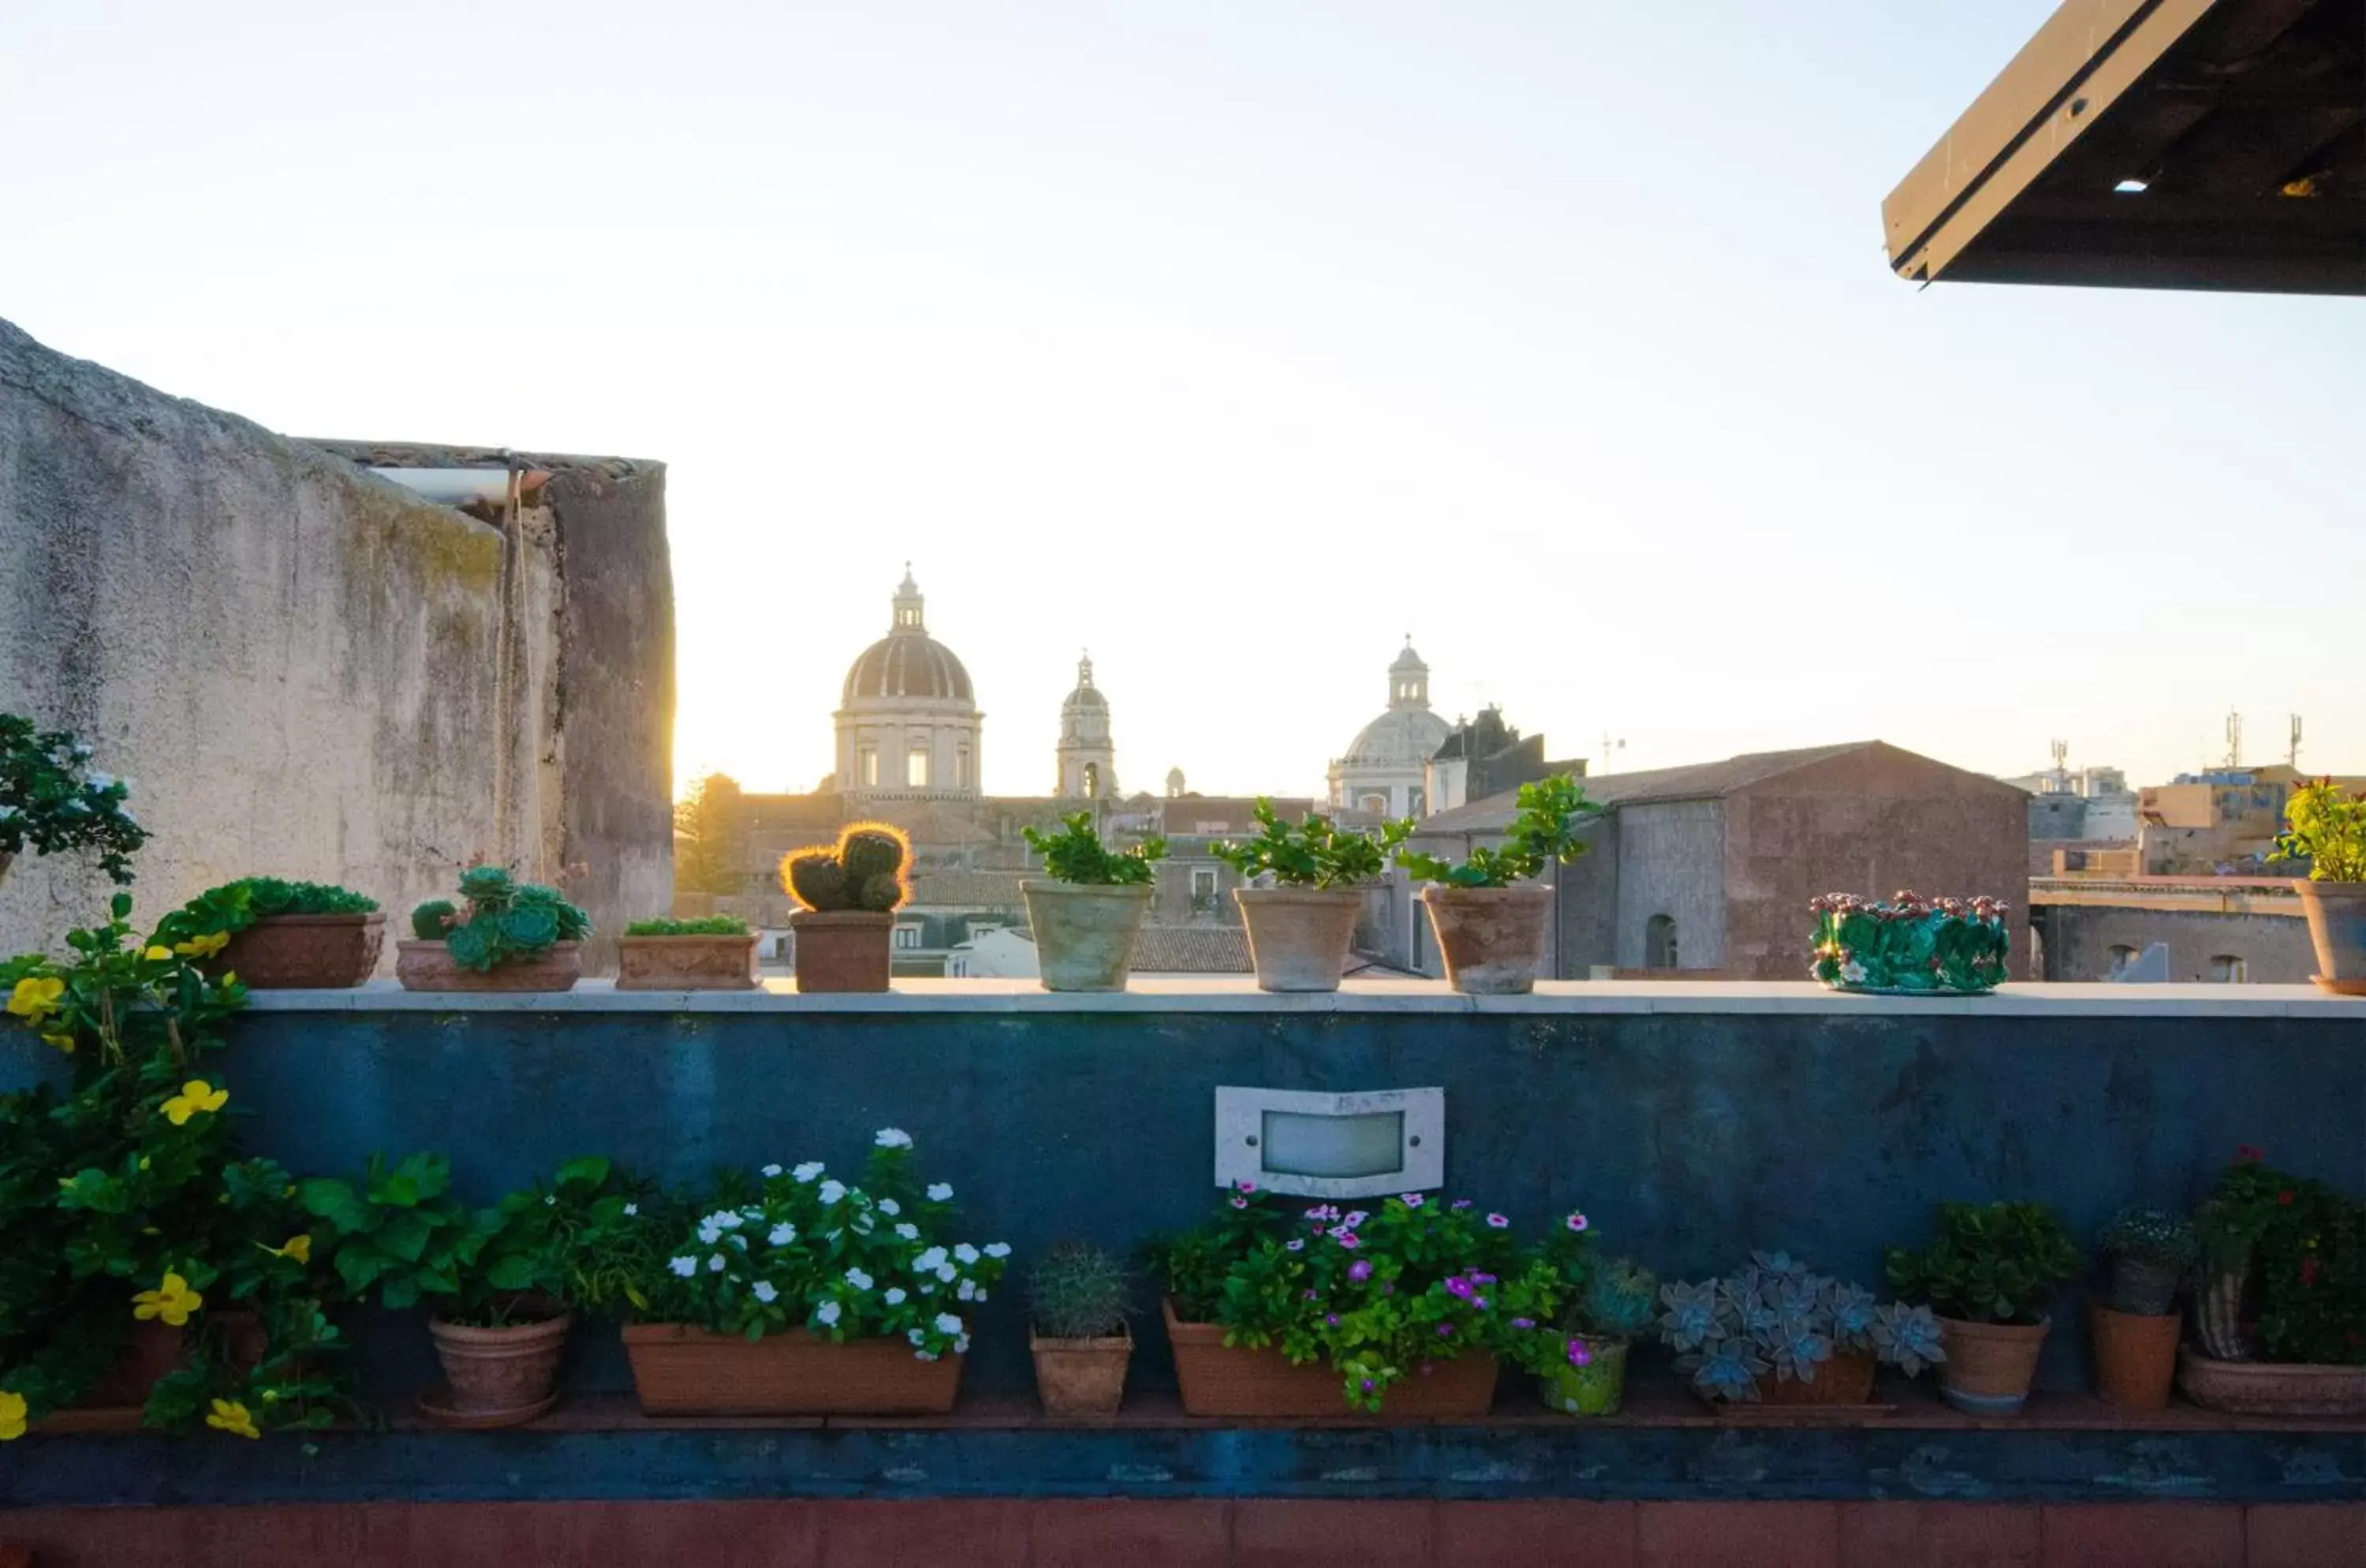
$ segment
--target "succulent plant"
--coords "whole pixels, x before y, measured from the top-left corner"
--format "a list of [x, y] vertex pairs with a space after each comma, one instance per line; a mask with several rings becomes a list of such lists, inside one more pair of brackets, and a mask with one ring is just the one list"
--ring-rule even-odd
[[451, 900], [439, 898], [422, 903], [413, 909], [411, 919], [414, 935], [421, 941], [444, 941], [450, 927], [457, 919], [457, 908]]
[[463, 871], [458, 883], [466, 905], [456, 908], [450, 900], [432, 900], [415, 907], [411, 916], [413, 932], [424, 941], [444, 941], [453, 960], [463, 967], [488, 972], [501, 964], [536, 957], [560, 942], [580, 941], [592, 933], [592, 922], [584, 911], [565, 900], [556, 889], [542, 885], [516, 883], [505, 868], [479, 864]]
[[2174, 1309], [2176, 1292], [2199, 1263], [2200, 1250], [2195, 1226], [2181, 1215], [2156, 1207], [2133, 1207], [2121, 1211], [2098, 1235], [2098, 1249], [2112, 1259], [2107, 1303], [2112, 1311], [2145, 1315], [2165, 1315]]
[[869, 911], [884, 913], [900, 907], [910, 895], [906, 874], [909, 842], [899, 829], [882, 823], [857, 823], [845, 828], [836, 844], [793, 851], [781, 863], [783, 886], [806, 910], [819, 912]]
[[1926, 1366], [1945, 1361], [1940, 1325], [1929, 1307], [1893, 1303], [1876, 1306], [1870, 1332], [1879, 1356], [1910, 1376], [1919, 1374]]
[[1575, 1332], [1629, 1339], [1646, 1332], [1651, 1325], [1658, 1296], [1657, 1276], [1627, 1258], [1610, 1261], [1594, 1271], [1581, 1300], [1568, 1314], [1567, 1327]]
[[1814, 1273], [1806, 1262], [1781, 1252], [1758, 1252], [1736, 1273], [1699, 1283], [1672, 1282], [1660, 1292], [1662, 1340], [1677, 1353], [1676, 1363], [1704, 1393], [1731, 1401], [1756, 1401], [1761, 1376], [1812, 1382], [1822, 1365], [1840, 1354], [1872, 1354], [1912, 1374], [1940, 1359], [1937, 1323], [1926, 1309], [1879, 1305], [1865, 1288]]
[[1027, 1281], [1031, 1308], [1036, 1327], [1047, 1338], [1084, 1338], [1110, 1337], [1123, 1331], [1130, 1291], [1129, 1276], [1115, 1257], [1087, 1242], [1065, 1242], [1053, 1247], [1035, 1264]]

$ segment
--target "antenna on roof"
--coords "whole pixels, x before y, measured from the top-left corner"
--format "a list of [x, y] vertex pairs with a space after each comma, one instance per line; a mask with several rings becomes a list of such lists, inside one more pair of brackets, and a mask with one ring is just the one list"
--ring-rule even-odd
[[1614, 739], [1606, 730], [1602, 737], [1602, 749], [1606, 772], [1613, 758], [1614, 751], [1623, 751], [1628, 743], [1623, 739]]
[[2065, 770], [2070, 743], [2066, 739], [2056, 739], [2049, 743], [2056, 771]]
[[2293, 714], [2289, 716], [2288, 765], [2297, 768], [2303, 739], [2303, 718], [2301, 715]]
[[2241, 751], [2243, 719], [2239, 711], [2230, 711], [2226, 718], [2225, 731], [2226, 743], [2225, 766], [2231, 770], [2242, 767]]

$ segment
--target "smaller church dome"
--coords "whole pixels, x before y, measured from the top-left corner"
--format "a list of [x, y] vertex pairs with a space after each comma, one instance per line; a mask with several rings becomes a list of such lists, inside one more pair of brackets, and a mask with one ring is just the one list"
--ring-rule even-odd
[[1105, 709], [1108, 705], [1106, 699], [1094, 684], [1091, 661], [1088, 654], [1080, 659], [1078, 669], [1078, 683], [1065, 700], [1065, 706], [1076, 708], [1097, 708]]

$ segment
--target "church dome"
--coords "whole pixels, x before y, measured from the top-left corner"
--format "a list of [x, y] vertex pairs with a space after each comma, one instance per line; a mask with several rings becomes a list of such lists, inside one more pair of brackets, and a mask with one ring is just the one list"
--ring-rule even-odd
[[1416, 766], [1432, 757], [1452, 731], [1448, 722], [1427, 709], [1398, 708], [1380, 716], [1359, 731], [1340, 761], [1346, 762], [1391, 766]]
[[972, 680], [959, 658], [926, 633], [923, 614], [923, 600], [908, 567], [894, 602], [894, 619], [891, 633], [864, 650], [850, 668], [843, 686], [843, 701], [849, 705], [865, 699], [912, 699], [975, 702]]

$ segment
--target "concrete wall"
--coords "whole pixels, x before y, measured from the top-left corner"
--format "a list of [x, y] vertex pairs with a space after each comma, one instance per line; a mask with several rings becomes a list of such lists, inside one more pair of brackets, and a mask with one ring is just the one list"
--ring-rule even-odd
[[2317, 969], [2305, 919], [2285, 914], [2230, 913], [2089, 905], [2045, 905], [2034, 911], [2044, 939], [2045, 980], [2096, 981], [2112, 977], [2114, 946], [2126, 947], [2140, 956], [2155, 942], [2168, 944], [2171, 981], [2214, 980], [2213, 959], [2224, 954], [2244, 959], [2249, 984], [2304, 984]]
[[1656, 915], [1671, 916], [1676, 924], [1678, 968], [1721, 969], [1726, 961], [1724, 866], [1726, 832], [1724, 803], [1718, 799], [1635, 805], [1619, 808], [1613, 964], [1627, 969], [1646, 965], [1646, 925]]

